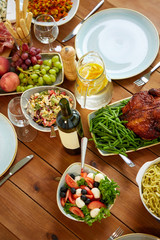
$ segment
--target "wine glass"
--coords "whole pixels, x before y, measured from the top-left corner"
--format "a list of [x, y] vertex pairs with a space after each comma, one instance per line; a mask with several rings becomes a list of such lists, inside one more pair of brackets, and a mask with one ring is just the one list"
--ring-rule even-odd
[[28, 121], [24, 116], [22, 112], [22, 110], [20, 104], [20, 97], [15, 97], [9, 102], [8, 107], [8, 116], [10, 120], [13, 124], [15, 127], [17, 133], [18, 139], [24, 142], [29, 142], [33, 140], [36, 136], [37, 134], [37, 130], [33, 128], [32, 128]]
[[42, 14], [37, 17], [34, 24], [34, 32], [36, 37], [41, 43], [45, 44], [49, 44], [49, 51], [59, 51], [59, 47], [61, 46], [57, 46], [56, 48], [53, 48], [52, 44], [57, 38], [59, 33], [59, 29], [56, 22], [52, 16], [47, 14]]

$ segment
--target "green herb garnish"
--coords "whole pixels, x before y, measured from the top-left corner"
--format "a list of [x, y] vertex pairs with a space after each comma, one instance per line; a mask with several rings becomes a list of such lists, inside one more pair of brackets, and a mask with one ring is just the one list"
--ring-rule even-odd
[[84, 178], [81, 178], [81, 179], [77, 181], [78, 186], [85, 185], [87, 186], [88, 185]]
[[120, 193], [120, 191], [115, 188], [119, 188], [119, 187], [116, 182], [113, 181], [115, 180], [111, 180], [111, 182], [105, 175], [105, 179], [100, 181], [99, 187], [98, 187], [102, 195], [102, 198], [104, 202], [106, 205], [107, 206], [108, 206], [114, 203], [114, 201], [116, 197], [116, 195], [119, 195]]

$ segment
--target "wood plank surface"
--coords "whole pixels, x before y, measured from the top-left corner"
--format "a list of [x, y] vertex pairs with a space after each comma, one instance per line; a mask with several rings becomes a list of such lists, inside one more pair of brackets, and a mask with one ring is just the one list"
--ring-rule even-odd
[[[84, 223], [80, 223], [69, 219], [62, 214], [57, 206], [56, 197], [59, 180], [63, 173], [69, 165], [75, 162], [80, 162], [81, 156], [79, 155], [73, 156], [66, 153], [60, 141], [58, 132], [56, 132], [56, 138], [50, 138], [50, 133], [38, 132], [36, 137], [32, 142], [26, 143], [18, 141], [18, 150], [13, 165], [29, 154], [33, 154], [34, 158], [25, 166], [14, 175], [4, 184], [0, 188], [0, 240], [74, 240], [103, 240], [108, 238], [119, 226], [124, 230], [123, 234], [138, 233], [143, 233], [153, 235], [160, 238], [160, 223], [148, 213], [142, 203], [139, 194], [139, 189], [136, 180], [137, 174], [140, 168], [145, 162], [153, 160], [160, 156], [160, 149], [159, 145], [129, 153], [128, 156], [135, 164], [135, 168], [130, 168], [118, 155], [108, 156], [107, 157], [100, 155], [93, 141], [89, 141], [86, 156], [86, 163], [91, 165], [104, 172], [110, 179], [114, 179], [118, 184], [120, 188], [120, 194], [117, 198], [114, 205], [111, 210], [111, 216], [101, 221], [101, 223], [96, 222], [90, 227]], [[133, 82], [149, 70], [160, 60], [160, 53], [150, 67], [138, 75], [128, 79], [113, 81], [114, 90], [111, 102], [115, 102], [131, 96], [135, 93], [152, 88], [160, 88], [160, 69], [156, 70], [151, 76], [150, 81], [142, 87], [137, 87]], [[154, 0], [148, 1], [138, 0], [133, 1], [131, 0], [105, 0], [104, 3], [98, 11], [116, 7], [129, 8], [140, 12], [149, 18], [155, 25], [160, 34], [159, 18], [160, 14], [159, 2]], [[59, 34], [57, 40], [53, 43], [54, 47], [58, 45], [63, 46], [62, 39], [67, 36], [82, 19], [98, 4], [99, 0], [80, 0], [79, 8], [74, 18], [64, 25], [59, 27]], [[89, 130], [87, 117], [92, 111], [83, 108], [77, 103], [76, 109], [80, 112], [85, 136], [91, 138]], [[0, 96], [0, 112], [7, 117], [7, 107], [9, 102], [14, 96]], [[48, 52], [48, 46], [42, 44], [35, 38], [32, 25], [32, 37], [33, 45], [39, 48], [44, 52]], [[68, 89], [74, 93], [74, 87], [75, 83], [65, 79], [61, 87]], [[75, 37], [63, 44], [75, 47]]]

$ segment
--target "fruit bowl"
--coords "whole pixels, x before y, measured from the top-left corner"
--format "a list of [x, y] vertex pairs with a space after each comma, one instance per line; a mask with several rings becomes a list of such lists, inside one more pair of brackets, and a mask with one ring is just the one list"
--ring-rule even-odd
[[[75, 221], [81, 222], [85, 222], [83, 220], [77, 219], [70, 215], [71, 214], [66, 213], [61, 203], [61, 198], [60, 193], [62, 188], [65, 184], [66, 180], [66, 175], [69, 174], [74, 174], [76, 176], [80, 175], [81, 171], [81, 164], [80, 162], [76, 162], [76, 163], [71, 164], [65, 171], [62, 176], [59, 183], [57, 190], [57, 204], [61, 212], [67, 217]], [[83, 172], [91, 173], [96, 174], [100, 173], [101, 174], [105, 177], [106, 175], [102, 172], [95, 168], [87, 164], [84, 164]], [[115, 199], [113, 204], [109, 204], [107, 208], [108, 210], [109, 211], [113, 206], [115, 202]], [[110, 181], [109, 177], [108, 180]]]
[[[68, 90], [60, 87], [52, 86], [42, 86], [38, 87], [35, 87], [27, 90], [22, 94], [21, 99], [21, 105], [22, 111], [24, 115], [29, 122], [31, 126], [40, 131], [45, 132], [51, 132], [51, 127], [47, 126], [44, 126], [40, 125], [34, 121], [32, 115], [28, 113], [27, 109], [29, 100], [31, 96], [32, 95], [36, 93], [41, 93], [42, 91], [51, 90], [59, 90], [61, 92], [65, 92], [66, 95], [70, 97], [73, 101], [73, 107], [71, 108], [76, 108], [76, 100], [73, 94]], [[54, 126], [54, 130], [57, 130], [57, 126], [55, 124]]]
[[[62, 65], [62, 68], [57, 75], [56, 80], [52, 85], [47, 85], [50, 86], [57, 86], [63, 83], [64, 79], [64, 71], [62, 59], [60, 54], [58, 53], [41, 53], [42, 59], [42, 60], [46, 60], [50, 59], [55, 56], [59, 56], [60, 61]], [[16, 92], [18, 91], [10, 92], [4, 92], [0, 87], [0, 96], [7, 95], [13, 95], [23, 93], [21, 92]], [[15, 72], [14, 68], [11, 66], [10, 65], [10, 70], [8, 71]], [[8, 58], [8, 59], [11, 64], [11, 57]]]

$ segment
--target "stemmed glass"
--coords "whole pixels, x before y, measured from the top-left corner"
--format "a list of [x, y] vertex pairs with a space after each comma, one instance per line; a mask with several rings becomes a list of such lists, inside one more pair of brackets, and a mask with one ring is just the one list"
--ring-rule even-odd
[[9, 102], [8, 107], [8, 116], [10, 120], [13, 124], [15, 127], [17, 133], [18, 139], [24, 142], [29, 142], [33, 140], [36, 136], [37, 134], [37, 130], [31, 127], [31, 126], [28, 121], [23, 114], [20, 104], [20, 97], [15, 97]]
[[45, 44], [49, 44], [49, 51], [58, 51], [60, 46], [55, 48], [52, 45], [52, 44], [57, 38], [59, 33], [59, 29], [56, 22], [52, 16], [47, 14], [42, 14], [37, 17], [34, 24], [34, 33], [36, 37], [41, 43]]

